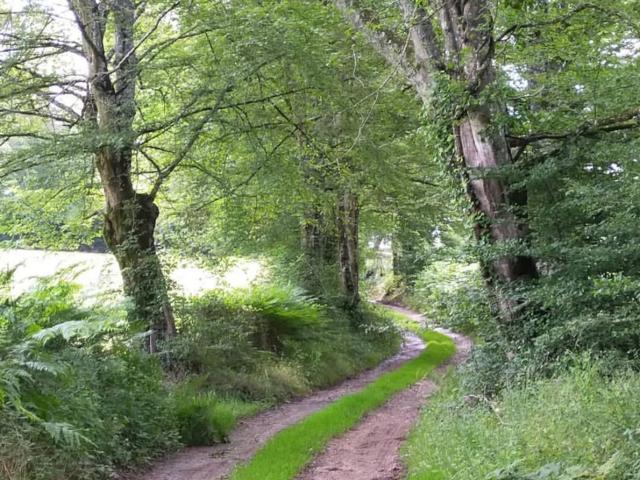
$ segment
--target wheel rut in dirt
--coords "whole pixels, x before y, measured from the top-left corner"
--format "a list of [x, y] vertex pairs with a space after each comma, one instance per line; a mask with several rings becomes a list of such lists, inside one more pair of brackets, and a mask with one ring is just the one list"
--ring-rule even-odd
[[[358, 425], [344, 435], [331, 441], [327, 446], [297, 478], [297, 480], [396, 480], [405, 478], [406, 472], [401, 459], [400, 448], [418, 418], [420, 410], [430, 394], [438, 387], [426, 377], [408, 389], [398, 393], [383, 406], [367, 415]], [[441, 330], [455, 341], [456, 353], [451, 359], [436, 370], [442, 372], [452, 365], [461, 364], [468, 356], [472, 346], [471, 340], [464, 336]], [[390, 307], [419, 321], [423, 320], [414, 313], [400, 307]]]
[[328, 405], [343, 396], [358, 391], [384, 373], [395, 369], [406, 362], [418, 356], [424, 348], [424, 342], [415, 335], [408, 333], [399, 352], [376, 367], [341, 383], [334, 387], [316, 392], [308, 396], [295, 400], [241, 421], [238, 426], [231, 434], [228, 443], [207, 447], [190, 447], [169, 456], [161, 460], [145, 473], [125, 477], [129, 480], [214, 480], [223, 478], [231, 472], [235, 466], [249, 460], [266, 441], [281, 430], [297, 422]]

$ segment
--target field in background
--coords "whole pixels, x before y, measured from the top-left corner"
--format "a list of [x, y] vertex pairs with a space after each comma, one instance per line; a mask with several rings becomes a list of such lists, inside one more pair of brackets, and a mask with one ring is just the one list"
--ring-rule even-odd
[[[40, 278], [57, 275], [81, 285], [81, 293], [86, 299], [90, 300], [107, 293], [120, 291], [122, 282], [115, 258], [111, 254], [14, 249], [0, 250], [0, 271], [14, 270], [12, 294], [17, 295], [33, 288]], [[226, 287], [231, 288], [246, 287], [259, 278], [263, 266], [257, 261], [251, 260], [240, 260], [223, 272], [215, 273], [188, 263], [181, 263], [169, 276], [181, 294], [195, 295], [207, 290]]]

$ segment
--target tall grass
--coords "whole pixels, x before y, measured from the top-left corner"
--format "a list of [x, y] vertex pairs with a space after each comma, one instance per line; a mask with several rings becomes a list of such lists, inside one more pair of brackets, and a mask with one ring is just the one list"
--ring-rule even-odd
[[410, 480], [533, 480], [537, 479], [560, 480], [586, 479], [599, 480], [640, 480], [640, 409], [637, 402], [640, 397], [640, 377], [637, 373], [623, 372], [612, 378], [603, 377], [595, 365], [584, 365], [556, 378], [534, 382], [525, 387], [505, 391], [498, 401], [471, 406], [461, 399], [460, 382], [455, 375], [449, 378], [441, 390], [423, 412], [422, 417], [408, 443], [406, 454]]

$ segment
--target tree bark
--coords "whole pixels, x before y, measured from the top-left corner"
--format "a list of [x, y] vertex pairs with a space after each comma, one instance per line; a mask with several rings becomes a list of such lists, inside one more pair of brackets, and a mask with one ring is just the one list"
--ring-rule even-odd
[[[475, 210], [484, 216], [475, 226], [477, 239], [487, 239], [493, 244], [509, 241], [525, 241], [527, 229], [526, 221], [514, 212], [526, 205], [526, 192], [509, 192], [503, 181], [492, 175], [492, 171], [509, 164], [510, 157], [504, 135], [491, 136], [488, 113], [481, 111], [468, 112], [467, 117], [459, 126], [455, 127], [456, 143], [456, 150], [463, 159], [470, 172], [468, 176], [468, 192]], [[534, 260], [527, 256], [506, 256], [495, 260], [493, 268], [495, 279], [509, 283], [522, 279], [532, 279], [538, 275]]]
[[[494, 81], [495, 73], [493, 62], [494, 50], [493, 43], [492, 18], [487, 4], [478, 0], [467, 0], [460, 2], [449, 0], [441, 15], [441, 25], [448, 38], [445, 49], [448, 58], [463, 58], [465, 52], [469, 52], [464, 63], [460, 64], [455, 76], [464, 81], [473, 99], [458, 124], [453, 127], [457, 153], [467, 168], [468, 193], [473, 207], [481, 218], [475, 226], [476, 236], [492, 245], [508, 243], [526, 243], [529, 229], [526, 217], [526, 190], [515, 191], [501, 178], [499, 170], [511, 164], [512, 159], [504, 128], [494, 121], [494, 116], [505, 108], [496, 101], [482, 100], [484, 91]], [[536, 278], [538, 274], [535, 261], [532, 257], [523, 255], [509, 255], [495, 259], [488, 270], [487, 280], [492, 287]], [[506, 322], [516, 318], [516, 301], [505, 295], [498, 295], [501, 315]]]
[[[89, 66], [89, 98], [87, 102], [86, 116], [101, 138], [101, 143], [95, 154], [95, 163], [101, 179], [106, 205], [104, 232], [106, 242], [118, 261], [123, 279], [124, 294], [133, 301], [132, 318], [145, 323], [151, 330], [146, 346], [148, 352], [156, 352], [158, 339], [175, 334], [174, 318], [168, 299], [166, 282], [155, 250], [154, 231], [159, 211], [151, 195], [136, 193], [132, 182], [131, 169], [134, 140], [133, 123], [136, 109], [135, 98], [138, 69], [134, 40], [135, 6], [131, 0], [114, 0], [98, 3], [94, 0], [68, 0], [83, 39], [83, 52]], [[104, 40], [107, 24], [107, 16], [113, 15], [113, 57], [111, 62], [105, 50]]]
[[338, 244], [340, 275], [341, 284], [345, 305], [349, 309], [356, 309], [360, 301], [359, 288], [359, 251], [358, 240], [359, 218], [359, 209], [357, 197], [353, 192], [347, 190], [340, 194], [337, 203], [337, 210], [336, 223], [338, 235]]
[[104, 235], [107, 244], [117, 260], [123, 280], [123, 288], [125, 295], [133, 302], [132, 319], [142, 323], [150, 328], [146, 343], [146, 349], [151, 353], [157, 352], [157, 341], [175, 335], [176, 331], [172, 308], [169, 301], [166, 281], [155, 248], [154, 232], [159, 210], [148, 195], [134, 193], [133, 197], [114, 206], [108, 204], [105, 216]]
[[336, 281], [334, 280], [336, 273], [335, 266], [337, 262], [337, 243], [335, 225], [331, 220], [333, 215], [327, 215], [317, 204], [307, 208], [301, 226], [301, 244], [303, 255], [303, 265], [302, 280], [305, 288], [315, 295], [322, 296], [329, 292], [335, 292]]

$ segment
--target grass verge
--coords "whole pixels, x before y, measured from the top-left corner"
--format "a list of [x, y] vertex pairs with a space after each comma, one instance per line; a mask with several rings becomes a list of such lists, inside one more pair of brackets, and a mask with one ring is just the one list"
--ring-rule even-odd
[[495, 402], [471, 405], [463, 400], [459, 374], [454, 373], [448, 376], [422, 413], [421, 419], [406, 445], [405, 454], [410, 480], [575, 480], [640, 480], [640, 415], [637, 400], [640, 395], [640, 375], [636, 372], [624, 371], [612, 376], [602, 375], [597, 363], [587, 363], [553, 378], [532, 382], [528, 385], [506, 390]]
[[393, 371], [383, 375], [359, 392], [343, 397], [335, 402], [298, 423], [283, 430], [268, 441], [257, 453], [249, 463], [236, 469], [232, 475], [231, 480], [288, 480], [294, 478], [314, 456], [333, 438], [347, 431], [353, 426], [368, 412], [383, 405], [392, 395], [409, 387], [455, 353], [455, 346], [450, 338], [437, 332], [428, 331], [421, 334], [428, 347], [417, 357]]

